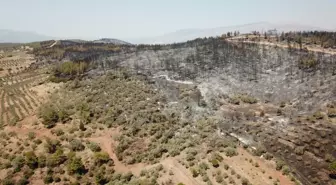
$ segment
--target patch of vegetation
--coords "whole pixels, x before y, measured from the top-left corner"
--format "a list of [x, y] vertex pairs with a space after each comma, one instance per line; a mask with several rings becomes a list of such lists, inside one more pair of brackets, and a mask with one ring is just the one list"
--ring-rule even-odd
[[85, 62], [64, 62], [54, 68], [52, 72], [52, 76], [50, 78], [51, 81], [54, 82], [58, 83], [59, 82], [66, 82], [66, 81], [74, 79], [79, 76], [83, 74], [88, 68], [88, 64]]
[[310, 54], [311, 55], [301, 56], [301, 57], [298, 62], [298, 65], [300, 69], [308, 69], [315, 68], [318, 64], [318, 62], [314, 55]]
[[336, 116], [336, 108], [329, 108], [328, 107], [327, 112], [328, 117], [333, 118], [335, 118]]

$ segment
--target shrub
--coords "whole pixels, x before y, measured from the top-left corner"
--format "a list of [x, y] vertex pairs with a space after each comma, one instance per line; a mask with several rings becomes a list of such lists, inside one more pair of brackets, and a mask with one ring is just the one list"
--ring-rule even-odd
[[34, 152], [32, 151], [25, 153], [25, 161], [26, 165], [32, 169], [34, 169], [38, 167], [38, 159]]
[[100, 152], [101, 150], [100, 146], [96, 143], [94, 142], [90, 142], [88, 145], [88, 147], [91, 151], [96, 152]]
[[85, 168], [82, 162], [81, 158], [77, 157], [73, 157], [70, 161], [67, 166], [68, 172], [71, 174], [84, 174], [85, 172]]
[[229, 98], [229, 103], [237, 105], [241, 104], [240, 103], [240, 101], [239, 96], [234, 96]]
[[316, 112], [315, 112], [313, 116], [317, 119], [323, 119], [324, 118], [324, 114], [323, 116], [322, 112], [318, 111]]
[[31, 140], [35, 139], [36, 135], [35, 132], [29, 132], [28, 135], [28, 139]]
[[57, 149], [61, 146], [60, 141], [52, 139], [47, 138], [46, 140], [46, 144], [44, 146], [46, 150], [48, 153], [52, 153], [56, 152]]
[[283, 100], [280, 104], [280, 108], [284, 108], [286, 105], [286, 104]]
[[336, 117], [336, 108], [329, 108], [328, 107], [327, 112], [328, 117], [332, 118]]
[[52, 175], [48, 175], [44, 177], [43, 180], [45, 184], [49, 184], [53, 182], [53, 178]]
[[209, 167], [207, 163], [203, 162], [202, 161], [199, 165], [199, 167], [201, 170], [205, 170], [209, 169]]
[[75, 139], [71, 141], [70, 144], [70, 150], [75, 151], [82, 151], [86, 148], [85, 147], [80, 140]]
[[283, 161], [279, 160], [277, 160], [276, 163], [276, 170], [280, 171], [285, 164]]
[[238, 155], [237, 151], [235, 151], [237, 150], [231, 147], [228, 147], [225, 151], [225, 155], [229, 157], [232, 157]]
[[218, 160], [220, 162], [224, 161], [223, 160], [223, 157], [219, 154], [218, 153], [214, 153], [212, 156], [212, 158], [214, 158]]
[[336, 175], [336, 160], [334, 161], [331, 163], [330, 162], [329, 168], [332, 174]]
[[12, 165], [14, 169], [15, 172], [18, 172], [22, 170], [20, 169], [24, 166], [25, 162], [24, 158], [22, 156], [18, 156], [16, 157], [15, 157], [12, 163]]
[[94, 160], [96, 165], [100, 165], [99, 166], [108, 162], [112, 160], [109, 156], [108, 153], [104, 152], [96, 152], [94, 155]]
[[257, 99], [253, 97], [247, 95], [243, 95], [239, 98], [245, 103], [253, 104], [257, 103]]
[[265, 153], [264, 156], [265, 159], [267, 160], [271, 160], [273, 157], [273, 155], [269, 153]]
[[11, 178], [7, 178], [9, 177], [6, 178], [0, 182], [4, 185], [15, 185], [16, 184], [14, 180]]
[[54, 107], [50, 105], [46, 105], [41, 108], [39, 112], [39, 116], [43, 119], [42, 123], [48, 128], [50, 128], [54, 127], [59, 119], [58, 113], [57, 112]]
[[17, 183], [17, 185], [28, 185], [29, 184], [29, 180], [26, 178], [24, 177], [20, 179]]
[[126, 174], [122, 175], [121, 179], [123, 179], [127, 182], [128, 182], [132, 179], [133, 175], [131, 172], [127, 172]]
[[217, 175], [215, 178], [216, 182], [221, 183], [225, 180], [224, 179], [222, 175]]
[[248, 179], [244, 178], [242, 178], [241, 182], [242, 180], [242, 185], [249, 185], [250, 183]]
[[227, 170], [229, 169], [229, 165], [225, 164], [224, 165], [224, 169]]
[[193, 177], [197, 177], [199, 174], [199, 170], [195, 168], [190, 168], [190, 170], [192, 174]]
[[41, 154], [38, 158], [38, 167], [43, 168], [46, 166], [46, 156], [42, 155]]
[[63, 150], [59, 149], [57, 149], [57, 151], [53, 154], [47, 158], [46, 165], [50, 167], [54, 167], [64, 163], [65, 162], [67, 158], [66, 157], [63, 153]]
[[282, 168], [282, 174], [284, 175], [288, 175], [290, 172], [290, 168], [286, 165], [285, 164]]
[[262, 145], [258, 145], [256, 149], [256, 151], [255, 149], [253, 153], [255, 154], [253, 155], [260, 156], [263, 154], [266, 153], [266, 148]]
[[64, 123], [70, 119], [70, 116], [68, 112], [64, 108], [60, 108], [58, 111], [58, 121], [62, 122], [63, 123]]
[[60, 136], [64, 134], [64, 131], [63, 130], [59, 128], [60, 129], [52, 130], [52, 133], [56, 135], [56, 136]]
[[296, 147], [294, 151], [297, 155], [303, 155], [305, 151], [305, 148], [302, 146], [298, 146], [300, 147]]
[[212, 165], [212, 166], [216, 168], [219, 167], [219, 163], [217, 159], [211, 159], [210, 162]]

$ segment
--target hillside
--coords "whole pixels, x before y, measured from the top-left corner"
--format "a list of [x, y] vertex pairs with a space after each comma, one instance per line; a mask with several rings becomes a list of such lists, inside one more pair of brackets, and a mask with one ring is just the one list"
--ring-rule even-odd
[[[320, 184], [333, 185], [335, 178], [336, 151], [334, 145], [336, 129], [336, 57], [334, 53], [321, 50], [279, 47], [275, 45], [233, 40], [228, 37], [198, 38], [184, 43], [161, 45], [121, 45], [86, 42], [60, 42], [52, 47], [36, 48], [32, 51], [6, 51], [0, 61], [3, 68], [0, 95], [2, 99], [0, 119], [1, 125], [1, 161], [0, 178], [2, 183], [61, 184], [84, 184], [90, 182], [97, 184], [182, 184], [189, 185], [264, 184], [269, 185]], [[293, 46], [295, 41], [289, 41]]]

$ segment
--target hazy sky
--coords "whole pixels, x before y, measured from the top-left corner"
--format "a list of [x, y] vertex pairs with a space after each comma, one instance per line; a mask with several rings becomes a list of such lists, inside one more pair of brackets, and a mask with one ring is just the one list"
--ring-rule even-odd
[[32, 31], [50, 36], [63, 37], [88, 38], [99, 37], [130, 38], [152, 36], [156, 36], [182, 29], [193, 28], [207, 28], [236, 25], [263, 21], [267, 21], [273, 23], [297, 23], [331, 29], [336, 29], [336, 0], [0, 0], [0, 29], [10, 29], [20, 31]]

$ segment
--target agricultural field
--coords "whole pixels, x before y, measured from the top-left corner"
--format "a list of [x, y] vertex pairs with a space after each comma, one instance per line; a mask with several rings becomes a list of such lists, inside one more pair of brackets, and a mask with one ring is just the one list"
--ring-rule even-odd
[[3, 71], [1, 71], [0, 86], [1, 106], [0, 104], [0, 124], [3, 126], [14, 124], [19, 121], [24, 119], [28, 116], [35, 114], [36, 109], [39, 107], [44, 100], [42, 94], [37, 93], [36, 89], [46, 89], [41, 87], [46, 85], [44, 83], [48, 77], [44, 70], [33, 70], [27, 69], [34, 61], [31, 55], [26, 54], [24, 51], [16, 51], [6, 55], [8, 56], [0, 60], [0, 65]]

